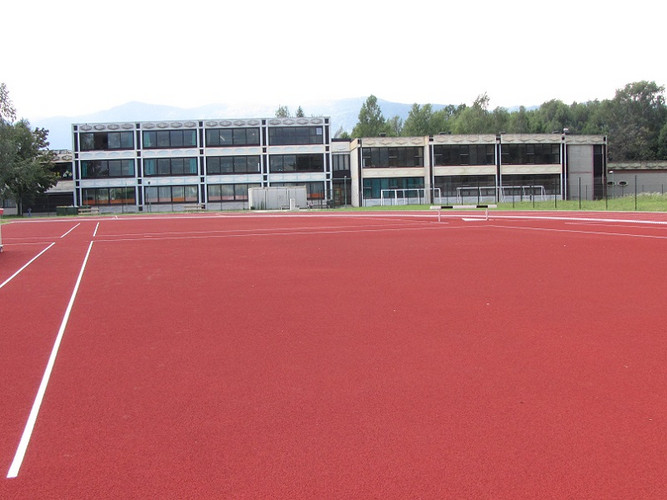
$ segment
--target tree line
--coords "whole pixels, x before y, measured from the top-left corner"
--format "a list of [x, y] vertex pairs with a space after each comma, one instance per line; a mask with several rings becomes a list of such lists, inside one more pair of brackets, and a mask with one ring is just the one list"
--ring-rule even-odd
[[420, 136], [441, 134], [558, 133], [604, 135], [608, 137], [608, 161], [667, 160], [667, 108], [664, 97], [664, 87], [648, 80], [628, 84], [622, 89], [617, 90], [613, 99], [567, 104], [554, 98], [531, 110], [523, 106], [513, 112], [501, 107], [489, 110], [489, 98], [486, 93], [478, 96], [470, 107], [464, 104], [446, 106], [442, 109], [434, 110], [431, 104], [413, 104], [408, 116], [404, 121], [398, 116], [385, 118], [375, 96], [371, 95], [361, 107], [356, 125], [350, 135], [340, 130], [336, 135], [340, 137]]

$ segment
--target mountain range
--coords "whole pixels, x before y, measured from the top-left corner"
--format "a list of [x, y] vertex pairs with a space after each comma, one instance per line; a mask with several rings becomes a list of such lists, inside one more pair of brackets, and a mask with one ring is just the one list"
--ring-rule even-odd
[[[191, 108], [182, 108], [164, 105], [158, 105], [139, 102], [130, 102], [106, 110], [79, 116], [61, 116], [31, 120], [31, 125], [49, 130], [50, 149], [72, 149], [71, 127], [72, 123], [94, 123], [184, 120], [188, 119], [195, 120], [229, 118], [268, 118], [274, 116], [280, 104], [212, 104]], [[300, 105], [306, 116], [327, 116], [331, 118], [331, 129], [334, 134], [340, 130], [351, 132], [358, 120], [359, 112], [367, 97], [359, 97], [325, 101], [298, 103], [287, 107], [293, 114]], [[378, 103], [385, 118], [398, 116], [405, 121], [413, 104], [399, 103], [378, 99]], [[433, 111], [441, 109], [446, 105], [432, 104]]]

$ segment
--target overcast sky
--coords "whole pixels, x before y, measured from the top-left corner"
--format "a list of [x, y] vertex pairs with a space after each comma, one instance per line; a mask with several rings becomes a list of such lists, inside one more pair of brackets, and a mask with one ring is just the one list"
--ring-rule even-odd
[[534, 0], [476, 1], [356, 1], [244, 0], [229, 1], [121, 0], [102, 2], [88, 0], [10, 1], [3, 9], [0, 81], [6, 83], [19, 116], [34, 119], [59, 115], [74, 116], [103, 110], [131, 101], [187, 107], [216, 103], [257, 103], [294, 106], [314, 101], [373, 95], [383, 99], [406, 103], [470, 104], [479, 94], [488, 93], [491, 108], [539, 104], [555, 98], [568, 103], [610, 98], [628, 82], [647, 80], [667, 85], [667, 66], [664, 33], [667, 10], [663, 2], [643, 0], [628, 2], [577, 1], [539, 2]]

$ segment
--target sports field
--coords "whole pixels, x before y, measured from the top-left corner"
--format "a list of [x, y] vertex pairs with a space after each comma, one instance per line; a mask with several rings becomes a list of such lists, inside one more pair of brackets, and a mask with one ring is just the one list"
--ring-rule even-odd
[[1, 227], [5, 250], [0, 256], [0, 498], [667, 498], [667, 214], [505, 212], [441, 214], [425, 211], [392, 213], [219, 214], [107, 217], [12, 222]]

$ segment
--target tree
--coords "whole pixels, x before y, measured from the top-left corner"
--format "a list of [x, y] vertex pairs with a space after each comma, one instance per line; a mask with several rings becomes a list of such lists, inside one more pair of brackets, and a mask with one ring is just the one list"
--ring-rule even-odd
[[565, 127], [573, 131], [570, 108], [560, 100], [553, 99], [544, 103], [535, 111], [535, 120], [533, 124], [534, 129], [533, 132], [540, 133], [561, 133]]
[[16, 202], [18, 214], [22, 216], [24, 204], [31, 203], [38, 194], [42, 194], [56, 183], [58, 177], [51, 171], [54, 156], [52, 152], [48, 150], [48, 130], [41, 128], [32, 129], [28, 121], [24, 120], [13, 123], [15, 112], [4, 84], [0, 84], [0, 198], [7, 198], [12, 199]]
[[16, 112], [14, 107], [9, 97], [9, 93], [4, 82], [0, 82], [0, 120], [6, 120], [10, 122], [15, 121], [16, 117]]
[[404, 124], [402, 119], [397, 115], [395, 115], [386, 122], [387, 135], [394, 137], [398, 137], [399, 136], [404, 135]]
[[291, 117], [291, 115], [288, 107], [280, 105], [276, 111], [275, 113], [275, 117], [278, 118], [287, 118]]
[[433, 134], [445, 133], [452, 133], [454, 124], [455, 121], [458, 117], [466, 108], [466, 104], [461, 104], [457, 106], [453, 105], [449, 105], [442, 109], [434, 112], [430, 119]]
[[465, 109], [459, 115], [454, 124], [454, 132], [458, 134], [471, 134], [494, 133], [498, 131], [493, 130], [493, 124], [488, 111], [489, 99], [488, 95], [485, 93], [478, 96], [474, 101], [472, 106]]
[[387, 133], [387, 124], [380, 107], [377, 102], [377, 98], [373, 95], [370, 95], [361, 107], [358, 117], [358, 122], [355, 126], [352, 132], [352, 137], [376, 137], [381, 135]]
[[[292, 114], [287, 106], [280, 105], [275, 113], [275, 117], [280, 118], [291, 118]], [[300, 105], [296, 110], [295, 117], [300, 118], [305, 117], [305, 113]]]
[[614, 99], [608, 102], [604, 109], [607, 122], [610, 147], [609, 156], [615, 161], [651, 160], [658, 159], [660, 149], [659, 144], [661, 130], [667, 117], [667, 110], [663, 93], [665, 87], [659, 86], [654, 82], [641, 81], [628, 84], [621, 90], [617, 90]]
[[407, 136], [420, 136], [433, 135], [439, 131], [434, 129], [432, 121], [433, 117], [433, 113], [431, 104], [420, 105], [415, 103], [412, 107], [405, 122], [403, 129], [403, 133]]

